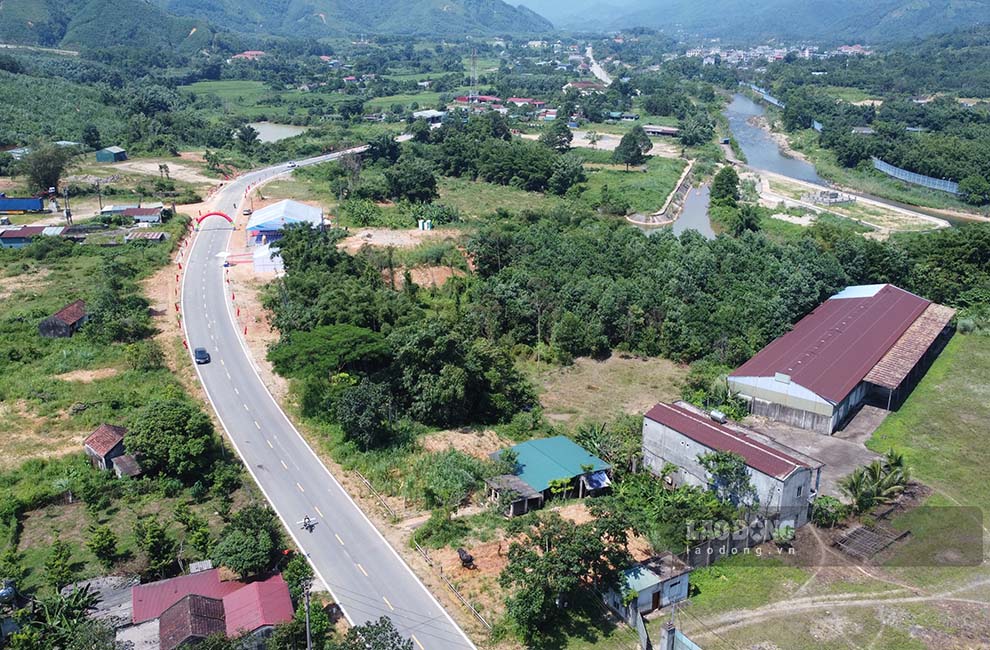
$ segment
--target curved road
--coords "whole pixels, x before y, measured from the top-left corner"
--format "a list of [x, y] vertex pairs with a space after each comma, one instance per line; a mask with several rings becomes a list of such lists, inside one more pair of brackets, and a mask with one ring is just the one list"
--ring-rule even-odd
[[[213, 361], [195, 367], [212, 406], [241, 458], [302, 551], [308, 556], [320, 581], [324, 582], [353, 625], [388, 615], [404, 636], [413, 639], [416, 650], [476, 650], [473, 644], [338, 483], [293, 426], [260, 379], [234, 321], [223, 264], [232, 228], [221, 216], [205, 218], [191, 248], [182, 281], [183, 322], [189, 347], [207, 347]], [[248, 187], [290, 172], [288, 166], [280, 165], [245, 174], [219, 190], [210, 203], [211, 207], [229, 214], [238, 208]], [[306, 514], [319, 520], [312, 532], [303, 531], [298, 523]], [[344, 151], [299, 162], [301, 166], [338, 158]]]

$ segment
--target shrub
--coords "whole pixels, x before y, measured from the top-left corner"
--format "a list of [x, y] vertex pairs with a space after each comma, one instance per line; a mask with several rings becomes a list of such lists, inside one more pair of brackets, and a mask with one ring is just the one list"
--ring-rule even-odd
[[813, 504], [811, 517], [814, 524], [820, 527], [833, 527], [846, 517], [848, 508], [837, 499], [828, 495], [816, 498]]

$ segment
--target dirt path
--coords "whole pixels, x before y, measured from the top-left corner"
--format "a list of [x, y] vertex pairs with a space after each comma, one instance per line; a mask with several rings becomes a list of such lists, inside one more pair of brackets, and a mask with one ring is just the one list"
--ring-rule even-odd
[[754, 610], [735, 611], [710, 619], [706, 627], [693, 633], [696, 637], [716, 636], [740, 627], [744, 627], [797, 613], [825, 609], [848, 608], [870, 608], [895, 604], [910, 604], [936, 602], [955, 602], [990, 607], [990, 602], [976, 599], [955, 597], [956, 594], [990, 584], [990, 577], [983, 577], [956, 588], [938, 593], [905, 597], [886, 598], [891, 592], [864, 593], [811, 597], [779, 601]]

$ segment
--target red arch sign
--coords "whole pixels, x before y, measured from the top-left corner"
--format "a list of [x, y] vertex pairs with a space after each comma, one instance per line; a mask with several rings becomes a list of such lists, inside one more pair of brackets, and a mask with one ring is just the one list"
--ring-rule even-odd
[[214, 216], [220, 216], [222, 217], [232, 224], [233, 224], [233, 220], [227, 214], [217, 211], [209, 212], [201, 216], [196, 219], [196, 223], [199, 224], [204, 220], [209, 217]]

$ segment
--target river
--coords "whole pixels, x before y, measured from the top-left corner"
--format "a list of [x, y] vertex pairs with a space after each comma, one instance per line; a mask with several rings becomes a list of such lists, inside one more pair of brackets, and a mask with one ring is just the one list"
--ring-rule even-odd
[[784, 155], [778, 144], [767, 130], [754, 123], [755, 119], [766, 115], [763, 107], [743, 94], [735, 94], [732, 101], [724, 112], [728, 120], [732, 134], [745, 155], [748, 165], [756, 169], [768, 171], [799, 180], [823, 185], [827, 184], [816, 173], [813, 165], [803, 160]]
[[282, 124], [267, 122], [258, 122], [248, 124], [252, 127], [259, 133], [259, 140], [262, 142], [275, 142], [304, 133], [309, 127]]

